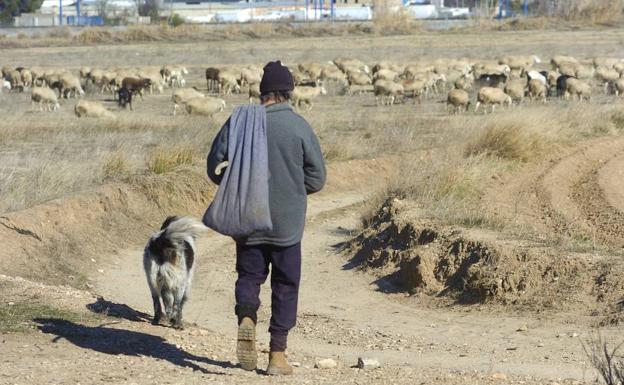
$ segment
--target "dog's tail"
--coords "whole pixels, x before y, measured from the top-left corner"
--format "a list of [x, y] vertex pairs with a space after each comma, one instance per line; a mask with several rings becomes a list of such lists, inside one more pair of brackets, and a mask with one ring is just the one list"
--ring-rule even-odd
[[174, 244], [180, 244], [188, 237], [196, 238], [199, 234], [208, 228], [195, 218], [183, 216], [185, 217], [177, 217], [171, 221], [165, 228], [161, 236], [165, 237]]

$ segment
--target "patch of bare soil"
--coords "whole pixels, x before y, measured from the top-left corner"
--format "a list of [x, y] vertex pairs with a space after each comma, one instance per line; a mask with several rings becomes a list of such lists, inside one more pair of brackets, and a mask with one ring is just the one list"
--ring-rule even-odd
[[419, 208], [407, 202], [392, 200], [386, 203], [370, 227], [352, 241], [349, 247], [354, 254], [353, 261], [380, 276], [380, 283], [387, 285], [385, 290], [398, 290], [442, 300], [443, 304], [456, 303], [463, 304], [494, 303], [539, 311], [546, 309], [566, 309], [590, 306], [593, 299], [589, 295], [595, 287], [593, 283], [597, 275], [587, 274], [591, 269], [589, 261], [581, 256], [571, 255], [563, 256], [557, 251], [526, 242], [522, 243], [509, 239], [502, 239], [491, 233], [441, 225], [419, 218]]

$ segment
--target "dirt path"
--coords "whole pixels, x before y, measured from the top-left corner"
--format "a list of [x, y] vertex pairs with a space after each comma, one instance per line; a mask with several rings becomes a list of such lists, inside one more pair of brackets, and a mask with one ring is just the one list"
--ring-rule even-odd
[[[358, 220], [357, 204], [364, 198], [359, 194], [347, 193], [312, 198], [310, 206], [310, 220], [304, 241], [304, 262], [299, 323], [290, 340], [291, 354], [306, 367], [311, 368], [317, 358], [332, 357], [347, 366], [355, 363], [359, 355], [373, 355], [390, 367], [405, 367], [414, 369], [475, 370], [482, 373], [502, 372], [517, 376], [533, 376], [555, 380], [562, 378], [588, 379], [588, 371], [584, 366], [584, 357], [578, 337], [585, 334], [578, 326], [546, 319], [508, 317], [451, 310], [447, 311], [431, 310], [421, 306], [414, 299], [405, 299], [402, 295], [379, 292], [368, 275], [347, 268], [344, 258], [337, 253], [335, 246], [346, 239]], [[187, 306], [186, 320], [225, 335], [233, 335], [235, 321], [233, 313], [234, 251], [230, 240], [212, 234], [199, 243], [200, 254], [191, 303]], [[109, 300], [149, 312], [151, 304], [140, 263], [141, 249], [132, 249], [115, 257], [115, 263], [105, 268], [98, 280], [97, 290]], [[263, 289], [259, 340], [266, 349], [269, 289]], [[222, 349], [232, 361], [232, 339]], [[517, 332], [526, 325], [529, 331]], [[261, 365], [267, 364], [262, 356]]]

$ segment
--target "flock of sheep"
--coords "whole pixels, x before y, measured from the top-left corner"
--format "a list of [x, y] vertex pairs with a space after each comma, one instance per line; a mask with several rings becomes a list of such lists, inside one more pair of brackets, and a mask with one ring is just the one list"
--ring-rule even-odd
[[[545, 101], [550, 97], [590, 99], [592, 91], [599, 88], [601, 92], [618, 95], [624, 92], [624, 59], [599, 57], [580, 60], [570, 56], [555, 56], [546, 64], [535, 56], [508, 56], [497, 60], [441, 59], [404, 64], [385, 61], [369, 65], [355, 58], [338, 58], [332, 61], [304, 63], [290, 66], [296, 86], [292, 94], [292, 102], [298, 108], [304, 106], [312, 108], [314, 99], [327, 93], [326, 88], [329, 84], [348, 95], [369, 93], [374, 95], [378, 104], [390, 105], [412, 99], [416, 104], [445, 92], [448, 110], [455, 113], [467, 110], [475, 99], [475, 112], [483, 105], [486, 112], [488, 106], [520, 104], [524, 98]], [[262, 67], [257, 65], [210, 67], [205, 70], [206, 94], [199, 91], [196, 87], [187, 88], [185, 77], [189, 72], [185, 67], [166, 65], [162, 67], [149, 66], [137, 68], [81, 68], [78, 73], [54, 68], [34, 67], [1, 67], [1, 88], [19, 92], [30, 90], [33, 107], [43, 111], [55, 111], [60, 107], [59, 98], [78, 99], [74, 108], [76, 116], [99, 117], [115, 115], [100, 102], [84, 99], [85, 94], [113, 94], [120, 107], [132, 107], [132, 96], [165, 92], [165, 88], [172, 88], [173, 115], [181, 105], [187, 113], [211, 116], [225, 108], [225, 95], [247, 92], [250, 103], [259, 97], [259, 84], [262, 77]]]

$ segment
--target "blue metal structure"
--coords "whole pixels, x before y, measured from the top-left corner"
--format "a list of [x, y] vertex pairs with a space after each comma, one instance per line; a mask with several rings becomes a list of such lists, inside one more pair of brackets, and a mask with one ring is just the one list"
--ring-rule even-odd
[[499, 0], [499, 11], [498, 18], [501, 19], [505, 17], [511, 17], [511, 11], [510, 0]]
[[67, 25], [82, 26], [99, 26], [104, 25], [104, 19], [100, 16], [68, 16], [66, 21]]
[[62, 27], [63, 23], [63, 19], [62, 6], [62, 0], [59, 0], [59, 23]]

